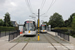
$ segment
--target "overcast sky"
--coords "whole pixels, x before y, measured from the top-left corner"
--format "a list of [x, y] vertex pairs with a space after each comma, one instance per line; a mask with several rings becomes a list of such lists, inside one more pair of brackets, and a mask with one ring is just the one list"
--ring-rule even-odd
[[[33, 15], [31, 12], [28, 6], [27, 6], [27, 1], [26, 0], [0, 0], [0, 19], [4, 19], [4, 17], [3, 17], [6, 12], [9, 12], [10, 13], [10, 16], [12, 21], [13, 20], [13, 21], [17, 21], [17, 23], [19, 23], [19, 20], [22, 25], [26, 19], [33, 19], [30, 17], [29, 16], [35, 16], [37, 20], [37, 16]], [[49, 11], [44, 15], [43, 16], [40, 16], [40, 19], [42, 19], [40, 21], [43, 20], [43, 21], [48, 21], [51, 15], [53, 15], [56, 11], [57, 13], [61, 14], [64, 20], [67, 20], [70, 17], [71, 14], [75, 12], [75, 0], [56, 0], [56, 2], [52, 5], [52, 7], [49, 9]], [[38, 9], [42, 6], [44, 7], [41, 8], [41, 10], [40, 10], [40, 14], [42, 14], [45, 13], [48, 9], [52, 1], [52, 0], [47, 0], [45, 1], [45, 4], [42, 4], [42, 0], [30, 0], [29, 4], [30, 3], [30, 7], [33, 13], [36, 13], [37, 14], [38, 13]], [[44, 1], [44, 0], [43, 1]], [[44, 5], [44, 6], [43, 5]]]

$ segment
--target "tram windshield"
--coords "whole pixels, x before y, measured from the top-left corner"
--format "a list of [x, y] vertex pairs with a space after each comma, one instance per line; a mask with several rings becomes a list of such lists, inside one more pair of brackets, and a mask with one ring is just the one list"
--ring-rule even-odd
[[35, 24], [32, 23], [34, 22], [28, 21], [27, 21], [25, 25], [25, 31], [29, 31], [27, 30], [34, 31], [35, 29]]
[[46, 30], [46, 25], [42, 25], [42, 30]]

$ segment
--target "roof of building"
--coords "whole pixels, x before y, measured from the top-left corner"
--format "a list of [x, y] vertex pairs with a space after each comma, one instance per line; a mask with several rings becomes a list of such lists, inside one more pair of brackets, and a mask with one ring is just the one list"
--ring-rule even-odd
[[15, 25], [15, 21], [11, 21], [12, 24]]
[[17, 21], [11, 21], [12, 25], [15, 26], [16, 26], [15, 22]]

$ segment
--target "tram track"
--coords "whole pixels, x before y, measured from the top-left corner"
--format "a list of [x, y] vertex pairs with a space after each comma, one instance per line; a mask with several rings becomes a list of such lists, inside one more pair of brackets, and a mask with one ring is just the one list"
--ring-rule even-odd
[[43, 34], [43, 35], [48, 42], [53, 46], [55, 50], [57, 50], [57, 48], [53, 45], [55, 44], [51, 44], [53, 43]]
[[63, 44], [53, 38], [53, 34], [52, 37], [50, 34], [46, 34], [49, 35], [47, 36], [51, 38], [58, 43], [63, 46], [69, 50], [72, 50], [70, 49]]
[[[55, 39], [53, 35], [46, 33], [48, 34], [43, 34], [40, 36], [44, 36], [42, 37], [46, 39], [48, 43], [50, 43], [52, 47], [56, 50], [58, 50], [58, 49], [55, 45], [54, 43], [58, 43], [62, 46], [66, 48], [68, 50], [69, 50], [71, 49], [66, 46], [64, 45], [66, 44], [63, 44], [59, 41]], [[31, 42], [31, 41], [34, 37], [33, 38], [29, 37], [24, 38], [27, 39], [26, 43], [24, 43], [24, 47], [23, 45], [22, 50], [26, 49], [27, 47], [25, 46], [28, 46], [28, 43]], [[17, 45], [21, 42], [20, 41], [15, 44], [10, 48], [8, 49], [11, 50]], [[24, 40], [24, 39], [23, 38], [23, 40]], [[50, 41], [50, 39], [51, 39], [51, 40]]]
[[8, 49], [10, 50], [18, 44], [17, 42], [15, 45], [14, 45], [10, 48]]
[[29, 39], [22, 49], [22, 50], [26, 49], [25, 48], [28, 44], [30, 40], [31, 39]]
[[22, 49], [23, 50], [25, 49], [29, 42], [30, 42], [31, 39], [30, 36], [27, 42]]
[[[19, 44], [21, 42], [18, 42], [10, 48], [8, 49], [11, 50], [15, 47], [15, 46]], [[30, 38], [28, 38], [28, 40], [22, 49], [23, 50], [24, 50], [25, 46], [26, 47], [30, 40]]]

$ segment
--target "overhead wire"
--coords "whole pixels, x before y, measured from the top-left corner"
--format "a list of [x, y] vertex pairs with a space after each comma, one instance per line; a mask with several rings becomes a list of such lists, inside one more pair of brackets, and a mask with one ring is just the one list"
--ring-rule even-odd
[[27, 4], [27, 5], [29, 8], [31, 13], [33, 13], [31, 7], [29, 3], [29, 0], [26, 0]]
[[45, 4], [46, 0], [42, 0], [42, 3], [40, 8], [42, 12], [42, 10]]
[[30, 0], [25, 0], [28, 7], [31, 13], [37, 16], [38, 15], [33, 12]]
[[56, 1], [57, 0], [52, 0], [52, 1], [48, 9], [45, 13], [41, 14], [41, 16], [47, 13], [52, 6]]
[[[33, 11], [31, 7], [31, 3], [30, 0], [25, 0], [27, 5], [30, 10], [31, 13], [37, 16], [37, 14], [33, 13]], [[57, 0], [52, 0], [52, 1], [48, 9], [45, 13], [41, 14], [41, 16], [47, 13], [52, 6], [56, 1]], [[45, 4], [46, 0], [42, 0], [42, 3], [40, 9], [44, 9], [43, 8]]]

